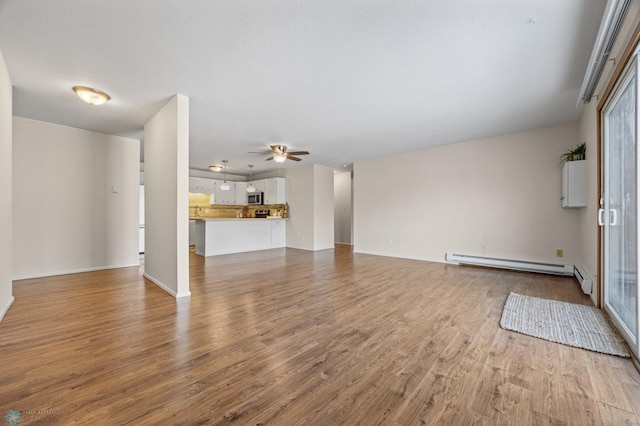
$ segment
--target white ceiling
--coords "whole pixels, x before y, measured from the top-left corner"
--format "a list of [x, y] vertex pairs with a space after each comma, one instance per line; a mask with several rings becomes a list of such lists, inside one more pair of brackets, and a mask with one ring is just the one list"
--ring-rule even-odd
[[[320, 0], [189, 0], [122, 0], [102, 1], [0, 0], [0, 47], [14, 84], [14, 115], [118, 135], [143, 138], [143, 124], [176, 92], [190, 97], [190, 166], [199, 170], [228, 158], [230, 173], [248, 173], [248, 163], [256, 164], [255, 173], [274, 169], [277, 165], [247, 151], [262, 150], [275, 143], [288, 144], [291, 150], [310, 150], [303, 163], [286, 162], [284, 166], [313, 163], [336, 167], [362, 159], [558, 124], [578, 119], [576, 101], [606, 0]], [[87, 85], [110, 93], [112, 100], [100, 108], [82, 103], [70, 89], [75, 85]]]

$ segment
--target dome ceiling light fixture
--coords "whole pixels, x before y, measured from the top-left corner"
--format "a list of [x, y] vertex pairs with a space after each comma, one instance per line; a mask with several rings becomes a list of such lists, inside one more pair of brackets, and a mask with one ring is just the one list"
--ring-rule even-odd
[[209, 168], [212, 172], [219, 172], [223, 170], [223, 166], [217, 165], [210, 165]]
[[107, 94], [99, 90], [84, 86], [74, 86], [73, 90], [77, 95], [80, 99], [89, 104], [96, 106], [101, 105], [110, 100], [110, 96]]
[[249, 183], [246, 190], [248, 193], [252, 193], [256, 192], [256, 188], [252, 185], [252, 169], [254, 166], [250, 164], [250, 165], [247, 166], [250, 168], [250, 176]]
[[226, 191], [230, 190], [230, 186], [227, 182], [226, 177], [226, 172], [228, 160], [222, 160], [222, 161], [224, 164], [224, 182], [220, 187], [221, 190]]

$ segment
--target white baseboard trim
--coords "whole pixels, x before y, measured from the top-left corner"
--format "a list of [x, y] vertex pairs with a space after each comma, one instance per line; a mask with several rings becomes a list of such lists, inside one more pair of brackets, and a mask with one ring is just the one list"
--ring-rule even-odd
[[163, 290], [171, 295], [177, 299], [188, 297], [192, 296], [191, 295], [190, 291], [183, 293], [177, 293], [158, 280], [151, 276], [145, 272], [144, 274], [143, 272], [143, 277], [147, 279], [159, 287]]
[[11, 296], [6, 306], [0, 312], [0, 321], [2, 321], [2, 320], [15, 300], [15, 296]]
[[64, 275], [105, 270], [140, 266], [139, 261], [138, 263], [128, 264], [111, 265], [86, 268], [75, 269], [62, 271], [52, 271], [44, 273], [40, 273], [33, 275], [23, 275], [13, 276], [12, 279], [13, 281], [46, 277]]

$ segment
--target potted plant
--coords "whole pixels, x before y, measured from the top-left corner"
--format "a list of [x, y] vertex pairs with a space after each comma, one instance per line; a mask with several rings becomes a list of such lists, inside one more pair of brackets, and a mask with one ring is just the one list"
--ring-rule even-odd
[[583, 144], [579, 144], [572, 148], [569, 148], [566, 152], [562, 154], [561, 159], [562, 162], [577, 161], [586, 159], [586, 143], [581, 143]]

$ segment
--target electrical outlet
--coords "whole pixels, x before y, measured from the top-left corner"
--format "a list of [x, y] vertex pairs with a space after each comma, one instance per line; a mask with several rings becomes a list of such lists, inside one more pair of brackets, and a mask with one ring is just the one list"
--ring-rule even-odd
[[561, 249], [557, 249], [556, 252], [556, 256], [559, 257], [563, 257], [563, 250]]
[[388, 244], [391, 244], [389, 245], [393, 244], [393, 240], [392, 239], [388, 239]]

